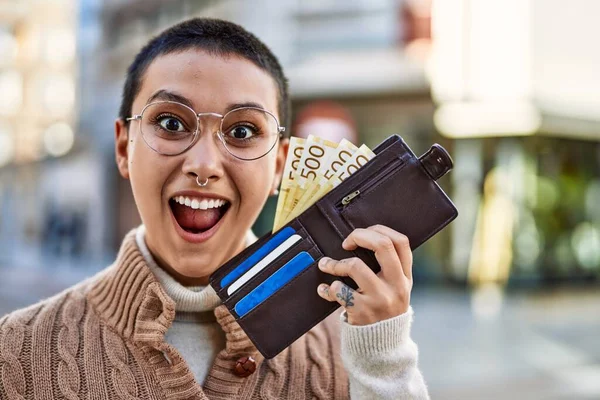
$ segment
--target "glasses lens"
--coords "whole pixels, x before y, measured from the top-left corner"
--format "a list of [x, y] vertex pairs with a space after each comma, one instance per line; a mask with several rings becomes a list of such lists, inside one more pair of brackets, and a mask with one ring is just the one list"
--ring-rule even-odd
[[236, 157], [247, 160], [259, 158], [268, 153], [274, 146], [279, 136], [278, 127], [278, 123], [274, 116], [262, 110], [254, 108], [242, 108], [230, 112], [224, 117], [221, 131], [225, 146], [230, 153]]
[[150, 147], [159, 153], [167, 155], [173, 155], [178, 154], [185, 150], [192, 143], [197, 127], [197, 119], [194, 112], [182, 104], [166, 102], [157, 102], [147, 106], [143, 113], [141, 128], [143, 138]]

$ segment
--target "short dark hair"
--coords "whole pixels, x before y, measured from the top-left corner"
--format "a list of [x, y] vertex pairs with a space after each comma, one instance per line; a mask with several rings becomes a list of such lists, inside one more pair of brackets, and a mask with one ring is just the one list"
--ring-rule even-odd
[[281, 125], [287, 127], [286, 132], [290, 131], [290, 104], [287, 79], [277, 58], [267, 46], [254, 35], [235, 23], [217, 19], [203, 18], [193, 18], [180, 23], [169, 28], [150, 40], [139, 52], [128, 69], [123, 91], [119, 115], [124, 122], [131, 115], [134, 98], [139, 92], [143, 75], [153, 60], [160, 56], [190, 49], [200, 49], [217, 56], [237, 55], [247, 59], [266, 72], [274, 79], [278, 89], [278, 113]]

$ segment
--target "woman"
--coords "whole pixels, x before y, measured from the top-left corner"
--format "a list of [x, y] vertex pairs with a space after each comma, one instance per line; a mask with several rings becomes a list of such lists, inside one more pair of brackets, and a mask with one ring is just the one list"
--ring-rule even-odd
[[362, 289], [356, 293], [338, 281], [315, 288], [324, 299], [339, 302], [346, 309], [342, 318], [328, 318], [272, 360], [264, 360], [208, 284], [208, 275], [255, 240], [250, 229], [269, 195], [275, 194], [281, 178], [288, 145], [280, 127], [290, 124], [287, 81], [276, 58], [262, 42], [239, 26], [221, 20], [193, 19], [172, 27], [147, 43], [128, 69], [119, 116], [115, 124], [116, 161], [120, 174], [130, 182], [143, 225], [126, 235], [115, 263], [94, 277], [53, 297], [0, 319], [0, 399], [45, 398], [148, 399], [263, 398], [429, 398], [417, 362], [417, 348], [409, 336], [412, 314], [410, 303], [412, 256], [406, 237], [382, 225], [353, 231], [342, 245], [348, 250], [363, 246], [374, 251], [383, 271], [377, 276], [359, 260], [322, 259], [318, 267], [329, 274], [352, 277]]

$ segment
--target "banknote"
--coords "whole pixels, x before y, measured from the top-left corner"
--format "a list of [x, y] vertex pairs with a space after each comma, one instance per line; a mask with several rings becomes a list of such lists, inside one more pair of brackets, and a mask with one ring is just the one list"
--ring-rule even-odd
[[283, 214], [286, 199], [290, 191], [294, 186], [295, 172], [298, 167], [304, 149], [305, 139], [293, 137], [290, 140], [289, 148], [281, 184], [274, 222], [273, 231], [274, 232], [284, 225]]
[[358, 147], [344, 138], [339, 144], [311, 135], [306, 139], [292, 138], [284, 171], [274, 224], [273, 231], [278, 230], [287, 223], [301, 214], [323, 196], [364, 165], [376, 155], [365, 145]]
[[327, 161], [317, 173], [317, 175], [315, 179], [311, 181], [300, 197], [292, 213], [286, 217], [290, 220], [299, 215], [318, 200], [322, 195], [318, 197], [315, 195], [328, 181], [347, 160], [351, 158], [358, 149], [359, 148], [346, 139], [342, 139], [342, 140]]
[[303, 152], [294, 176], [294, 183], [286, 197], [282, 217], [285, 221], [289, 221], [291, 216], [304, 192], [313, 185], [313, 181], [317, 178], [320, 171], [326, 168], [327, 162], [335, 153], [338, 146], [337, 143], [315, 136], [309, 135], [305, 143]]
[[357, 151], [353, 153], [351, 157], [346, 160], [343, 165], [339, 166], [330, 178], [318, 190], [314, 195], [314, 198], [319, 199], [333, 188], [337, 186], [349, 176], [355, 172], [376, 155], [364, 144], [359, 147]]

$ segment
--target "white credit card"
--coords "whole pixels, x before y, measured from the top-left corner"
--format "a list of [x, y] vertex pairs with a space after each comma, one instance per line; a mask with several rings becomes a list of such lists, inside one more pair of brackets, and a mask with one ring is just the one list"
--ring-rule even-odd
[[302, 239], [302, 238], [299, 234], [294, 234], [282, 243], [244, 274], [230, 285], [227, 290], [227, 294], [230, 295], [239, 289], [253, 277], [256, 275], [293, 245]]

